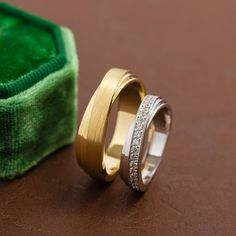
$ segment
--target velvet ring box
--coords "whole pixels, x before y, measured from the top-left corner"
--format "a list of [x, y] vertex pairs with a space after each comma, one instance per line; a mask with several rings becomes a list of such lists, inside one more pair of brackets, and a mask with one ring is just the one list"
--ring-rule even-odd
[[76, 132], [77, 96], [77, 82], [78, 64], [75, 45], [73, 36], [70, 30], [15, 8], [4, 3], [0, 3], [0, 179], [11, 179], [22, 174], [35, 165], [44, 158], [59, 148], [74, 141]]

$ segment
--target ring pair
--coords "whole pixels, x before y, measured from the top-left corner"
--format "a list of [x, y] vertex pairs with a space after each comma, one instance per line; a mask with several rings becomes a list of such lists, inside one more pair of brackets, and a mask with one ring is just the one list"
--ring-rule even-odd
[[[144, 86], [131, 72], [121, 69], [110, 69], [107, 73], [92, 97], [87, 107], [81, 122], [78, 132], [76, 144], [76, 152], [79, 165], [93, 178], [107, 182], [112, 181], [119, 171], [122, 178], [131, 189], [139, 191], [145, 191], [149, 185], [156, 171], [161, 159], [170, 132], [172, 116], [171, 108], [162, 98], [157, 96], [147, 95]], [[117, 116], [114, 132], [108, 147], [105, 147], [105, 142], [108, 124], [108, 119], [111, 109], [118, 97], [119, 98]]]

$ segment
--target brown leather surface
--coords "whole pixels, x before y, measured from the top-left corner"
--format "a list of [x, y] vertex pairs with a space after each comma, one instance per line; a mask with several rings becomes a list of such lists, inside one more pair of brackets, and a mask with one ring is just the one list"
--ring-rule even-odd
[[143, 195], [132, 194], [119, 177], [110, 185], [102, 185], [90, 179], [77, 165], [73, 146], [67, 147], [57, 152], [26, 175], [14, 181], [0, 182], [0, 235], [149, 235], [190, 236], [211, 235], [215, 236], [236, 235], [236, 128], [235, 90], [236, 86], [236, 31], [235, 27], [236, 17], [236, 2], [231, 0], [221, 1], [202, 0], [198, 1], [181, 0], [177, 1], [157, 0], [138, 1], [134, 0], [123, 0], [117, 1], [101, 0], [97, 1], [85, 0], [49, 1], [15, 0], [10, 2], [27, 10], [69, 27], [74, 31], [81, 62], [79, 104], [79, 121], [92, 94], [103, 76], [108, 69], [115, 66], [131, 69], [146, 83], [149, 93], [161, 95], [172, 105], [174, 112], [174, 122], [171, 138], [162, 163], [148, 192]]

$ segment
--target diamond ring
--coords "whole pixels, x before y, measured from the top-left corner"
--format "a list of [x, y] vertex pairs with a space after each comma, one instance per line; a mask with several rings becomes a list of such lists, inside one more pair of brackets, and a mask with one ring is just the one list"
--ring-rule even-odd
[[157, 96], [147, 95], [141, 103], [134, 121], [131, 126], [122, 151], [120, 171], [121, 177], [132, 190], [145, 192], [149, 185], [158, 167], [162, 157], [170, 131], [172, 118], [172, 114], [170, 106], [162, 98]]

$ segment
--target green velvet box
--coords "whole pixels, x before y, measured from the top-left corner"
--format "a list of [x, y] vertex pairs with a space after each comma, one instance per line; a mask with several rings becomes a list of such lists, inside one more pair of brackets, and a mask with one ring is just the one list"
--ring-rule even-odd
[[77, 84], [78, 64], [75, 45], [73, 36], [70, 30], [15, 8], [4, 3], [0, 3], [0, 179], [10, 179], [22, 174], [38, 163], [44, 158], [59, 148], [74, 141], [76, 132], [77, 96]]

